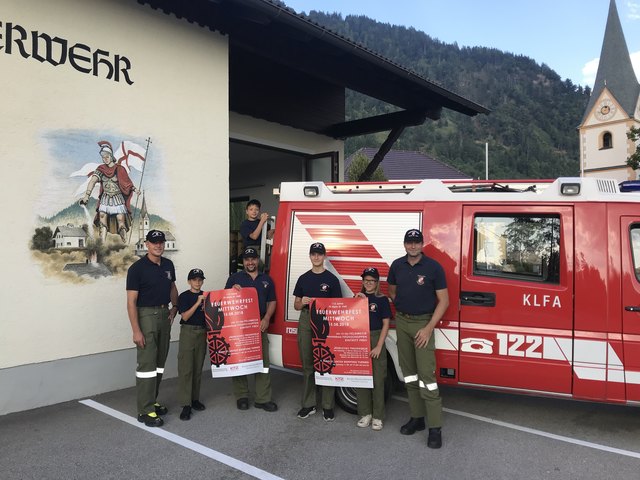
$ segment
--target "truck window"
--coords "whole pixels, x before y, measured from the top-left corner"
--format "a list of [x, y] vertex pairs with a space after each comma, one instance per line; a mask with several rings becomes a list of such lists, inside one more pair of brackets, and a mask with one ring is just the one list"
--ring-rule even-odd
[[636, 277], [640, 282], [640, 225], [633, 225], [630, 230], [630, 241], [632, 248], [632, 252], [634, 268]]
[[[473, 270], [475, 275], [505, 277], [514, 279], [550, 283], [559, 283], [560, 241], [560, 219], [558, 215], [513, 215], [479, 214], [474, 219], [474, 245]], [[640, 245], [640, 228], [638, 239]]]

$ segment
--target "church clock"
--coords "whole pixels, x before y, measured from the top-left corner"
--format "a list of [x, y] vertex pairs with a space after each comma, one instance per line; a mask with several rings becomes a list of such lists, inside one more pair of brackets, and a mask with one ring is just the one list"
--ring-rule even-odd
[[598, 120], [605, 121], [611, 119], [615, 115], [616, 111], [616, 107], [612, 101], [608, 99], [604, 99], [606, 100], [601, 101], [596, 110], [595, 115]]

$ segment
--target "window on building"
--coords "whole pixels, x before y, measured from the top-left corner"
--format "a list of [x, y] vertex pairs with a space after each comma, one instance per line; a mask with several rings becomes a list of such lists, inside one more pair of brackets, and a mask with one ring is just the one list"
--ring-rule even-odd
[[494, 276], [549, 283], [560, 283], [560, 219], [558, 215], [478, 215], [474, 220], [474, 247], [473, 270], [475, 275]]
[[612, 135], [610, 132], [604, 132], [602, 136], [601, 145], [601, 149], [609, 149], [613, 148]]

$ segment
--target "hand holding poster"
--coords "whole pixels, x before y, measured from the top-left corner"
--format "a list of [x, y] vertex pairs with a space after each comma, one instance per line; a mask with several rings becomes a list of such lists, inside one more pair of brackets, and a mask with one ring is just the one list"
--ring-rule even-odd
[[368, 388], [373, 388], [372, 367], [370, 356], [370, 339], [368, 305], [367, 298], [318, 298], [313, 301], [310, 312], [311, 320], [315, 381], [317, 385]]
[[263, 371], [262, 349], [260, 327], [260, 315], [257, 294], [255, 288], [244, 288], [240, 290], [228, 289], [205, 292], [204, 310], [207, 327], [207, 338], [211, 363], [212, 376], [216, 378], [246, 375]]

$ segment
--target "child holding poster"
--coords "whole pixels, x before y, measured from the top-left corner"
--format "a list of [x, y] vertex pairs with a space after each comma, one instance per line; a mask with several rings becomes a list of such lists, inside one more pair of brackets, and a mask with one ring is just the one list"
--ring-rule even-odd
[[188, 273], [188, 282], [191, 288], [181, 293], [178, 298], [178, 310], [181, 315], [178, 360], [178, 391], [179, 401], [182, 406], [180, 420], [190, 420], [192, 409], [200, 411], [206, 408], [199, 400], [203, 364], [207, 346], [205, 320], [204, 312], [202, 306], [205, 297], [201, 290], [205, 277], [202, 269], [194, 268]]
[[[295, 298], [294, 305], [295, 310], [300, 311], [297, 338], [303, 371], [303, 384], [302, 407], [297, 413], [298, 418], [305, 419], [316, 413], [316, 387], [314, 378], [312, 340], [312, 329], [310, 321], [310, 305], [314, 298], [342, 298], [342, 293], [339, 279], [324, 267], [324, 263], [326, 256], [326, 249], [323, 243], [317, 242], [310, 245], [309, 256], [312, 265], [311, 269], [300, 276], [296, 283], [293, 293]], [[334, 409], [335, 395], [335, 387], [321, 386], [323, 419], [329, 423], [335, 419]]]
[[387, 355], [385, 345], [385, 341], [389, 328], [391, 312], [388, 298], [380, 293], [379, 280], [380, 275], [376, 268], [371, 267], [364, 270], [362, 274], [362, 290], [355, 296], [367, 297], [369, 306], [369, 320], [371, 349], [370, 356], [372, 360], [373, 382], [373, 389], [356, 388], [358, 412], [361, 418], [357, 423], [358, 427], [364, 428], [371, 425], [372, 429], [378, 431], [383, 428], [383, 420], [385, 413], [384, 387], [387, 369]]

